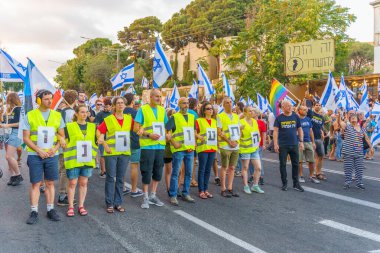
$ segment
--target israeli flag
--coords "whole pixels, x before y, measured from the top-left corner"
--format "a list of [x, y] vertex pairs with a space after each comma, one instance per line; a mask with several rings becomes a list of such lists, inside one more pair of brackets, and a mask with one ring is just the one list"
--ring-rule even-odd
[[371, 114], [374, 115], [380, 115], [380, 104], [379, 102], [375, 102], [373, 107], [372, 110]]
[[144, 88], [149, 89], [149, 83], [148, 79], [144, 76], [143, 76], [141, 84], [141, 87]]
[[215, 92], [215, 90], [210, 81], [208, 77], [203, 69], [199, 63], [198, 65], [198, 82], [199, 86], [203, 86], [204, 88], [204, 93], [206, 98], [209, 99]]
[[256, 103], [248, 96], [247, 101], [247, 106], [257, 107]]
[[380, 143], [380, 121], [378, 121], [371, 136], [371, 141], [370, 139], [372, 146], [374, 146]]
[[240, 102], [242, 102], [246, 107], [247, 105], [247, 103], [245, 99], [243, 98], [245, 97], [240, 97], [239, 103]]
[[179, 111], [179, 107], [178, 102], [180, 98], [180, 95], [177, 87], [175, 83], [174, 82], [174, 86], [170, 100], [170, 107], [176, 110], [177, 111]]
[[193, 98], [198, 99], [198, 93], [199, 93], [198, 89], [198, 85], [194, 79], [193, 82], [190, 92], [189, 90], [188, 98], [189, 96], [189, 98]]
[[223, 85], [223, 89], [225, 93], [225, 95], [229, 97], [234, 101], [235, 99], [232, 89], [227, 78], [223, 72], [221, 73], [222, 77]]
[[297, 103], [291, 98], [287, 95], [284, 99], [290, 101], [293, 106], [296, 106]]
[[265, 102], [267, 105], [268, 110], [272, 113], [273, 113], [273, 110], [269, 102], [268, 103], [268, 99], [266, 96], [265, 101]]
[[112, 84], [112, 88], [114, 91], [121, 88], [126, 84], [133, 84], [134, 82], [134, 63], [131, 64], [125, 67], [117, 74], [110, 80]]
[[127, 93], [125, 91], [121, 91], [120, 96], [123, 97], [125, 97], [123, 96]]
[[167, 93], [164, 105], [165, 110], [166, 109], [170, 108], [170, 98], [169, 93]]
[[136, 92], [133, 85], [131, 84], [126, 91], [125, 94], [130, 93], [131, 93], [135, 95], [136, 93]]
[[336, 104], [334, 99], [339, 90], [331, 72], [330, 70], [329, 75], [325, 88], [320, 99], [321, 106], [334, 111], [336, 108]]
[[154, 57], [153, 62], [153, 86], [154, 88], [158, 88], [162, 86], [166, 81], [169, 77], [173, 75], [173, 72], [169, 62], [167, 59], [162, 47], [160, 43], [158, 37], [156, 40]]
[[9, 82], [23, 82], [25, 81], [27, 68], [25, 67], [20, 63], [14, 59], [2, 49], [0, 49], [0, 81]]
[[90, 98], [89, 101], [89, 103], [92, 109], [94, 109], [96, 105], [96, 101], [98, 98], [97, 94], [95, 93], [93, 93]]
[[222, 102], [218, 107], [218, 114], [222, 113], [223, 111], [224, 113], [224, 108], [222, 104]]
[[257, 93], [257, 102], [259, 110], [263, 113], [265, 113], [268, 109], [268, 103], [267, 101], [261, 94]]

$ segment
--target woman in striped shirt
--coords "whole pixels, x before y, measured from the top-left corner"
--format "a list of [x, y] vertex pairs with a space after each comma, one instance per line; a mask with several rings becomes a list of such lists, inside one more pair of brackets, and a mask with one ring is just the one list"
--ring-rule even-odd
[[363, 172], [364, 168], [364, 164], [363, 139], [367, 142], [372, 151], [372, 146], [370, 141], [366, 133], [360, 126], [358, 122], [358, 115], [355, 113], [349, 113], [348, 116], [349, 121], [347, 124], [341, 121], [339, 116], [338, 119], [338, 123], [341, 127], [342, 131], [344, 135], [344, 141], [342, 151], [343, 156], [344, 154], [344, 166], [345, 180], [344, 189], [348, 189], [352, 180], [352, 173], [355, 168], [356, 187], [362, 190], [366, 189], [365, 188], [362, 182]]

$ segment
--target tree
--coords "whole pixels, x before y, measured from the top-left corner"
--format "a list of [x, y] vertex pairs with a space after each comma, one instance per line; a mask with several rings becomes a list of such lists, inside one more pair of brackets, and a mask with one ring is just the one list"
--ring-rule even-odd
[[131, 49], [132, 53], [136, 54], [136, 58], [142, 58], [146, 59], [150, 57], [150, 55], [154, 49], [155, 45], [155, 41], [157, 36], [162, 30], [162, 23], [157, 17], [153, 16], [149, 16], [144, 18], [134, 20], [128, 28], [127, 26], [121, 31], [119, 31], [117, 35], [120, 42], [125, 46]]
[[342, 52], [342, 59], [346, 53], [345, 43], [351, 40], [346, 33], [347, 28], [355, 20], [355, 16], [349, 13], [349, 9], [336, 5], [334, 0], [290, 0], [286, 1], [272, 0], [258, 0], [253, 3], [248, 14], [249, 20], [247, 29], [244, 29], [235, 40], [231, 41], [231, 54], [226, 60], [226, 64], [232, 69], [229, 74], [235, 78], [238, 89], [238, 94], [247, 94], [254, 96], [256, 92], [260, 92], [264, 95], [269, 94], [271, 79], [275, 77], [281, 82], [295, 84], [304, 83], [306, 79], [321, 76], [319, 75], [306, 75], [291, 77], [284, 76], [284, 44], [289, 43], [331, 38], [335, 40], [336, 46], [336, 52]]
[[183, 9], [173, 15], [171, 19], [166, 22], [163, 27], [162, 35], [164, 42], [172, 48], [176, 52], [181, 48], [192, 42], [197, 43], [197, 47], [208, 49], [211, 42], [216, 38], [220, 38], [228, 36], [235, 36], [245, 27], [245, 13], [246, 7], [252, 3], [252, 0], [196, 0], [193, 1]]
[[223, 38], [219, 38], [219, 39], [214, 40], [211, 45], [211, 47], [209, 51], [210, 55], [214, 56], [217, 60], [217, 76], [220, 76], [221, 60], [221, 56], [226, 54], [229, 48], [229, 45], [227, 41]]
[[2, 89], [7, 92], [9, 91], [13, 91], [16, 92], [21, 91], [23, 88], [23, 83], [21, 82], [3, 82], [3, 86]]
[[348, 51], [349, 51], [349, 55], [347, 60], [348, 62], [347, 63], [350, 67], [350, 74], [365, 74], [373, 71], [371, 64], [372, 66], [374, 59], [374, 46], [368, 43], [358, 42], [353, 42], [351, 43], [350, 43]]

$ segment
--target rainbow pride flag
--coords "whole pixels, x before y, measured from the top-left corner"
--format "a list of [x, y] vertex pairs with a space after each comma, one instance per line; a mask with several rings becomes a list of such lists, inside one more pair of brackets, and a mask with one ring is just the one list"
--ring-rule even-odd
[[287, 95], [288, 91], [277, 79], [273, 79], [272, 81], [271, 90], [269, 96], [270, 104], [274, 111], [276, 117], [277, 116], [280, 114], [279, 102], [284, 99]]

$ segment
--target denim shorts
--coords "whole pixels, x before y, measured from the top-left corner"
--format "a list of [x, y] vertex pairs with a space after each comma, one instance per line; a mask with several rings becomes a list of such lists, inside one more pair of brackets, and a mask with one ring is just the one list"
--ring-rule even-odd
[[66, 172], [67, 177], [70, 181], [72, 179], [76, 179], [80, 176], [90, 178], [92, 175], [93, 168], [85, 167], [79, 167], [81, 168], [77, 168], [67, 169]]
[[22, 140], [18, 138], [18, 129], [12, 129], [12, 131], [8, 138], [7, 140], [6, 138], [6, 144], [8, 144], [9, 145], [17, 148], [17, 147], [21, 146], [22, 142]]
[[43, 159], [37, 155], [28, 155], [27, 162], [29, 169], [30, 183], [35, 184], [44, 180], [53, 181], [58, 179], [58, 174], [59, 176], [58, 169], [58, 155], [49, 158]]
[[240, 154], [240, 158], [243, 160], [260, 160], [260, 157], [259, 150], [258, 148], [255, 152], [246, 154]]
[[138, 163], [140, 162], [141, 150], [142, 149], [132, 149], [131, 152], [130, 163]]
[[101, 143], [99, 146], [98, 144], [98, 151], [101, 157], [105, 156], [104, 155], [104, 147]]

